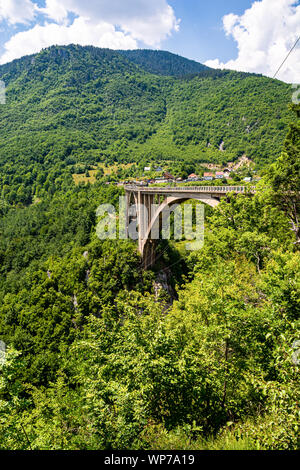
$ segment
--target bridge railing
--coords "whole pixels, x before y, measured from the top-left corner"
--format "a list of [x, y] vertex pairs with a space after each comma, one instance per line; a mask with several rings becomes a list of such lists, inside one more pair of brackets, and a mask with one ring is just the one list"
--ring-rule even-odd
[[188, 186], [182, 187], [184, 186], [177, 187], [173, 186], [155, 187], [149, 187], [133, 185], [126, 185], [125, 189], [129, 191], [157, 192], [166, 192], [170, 191], [175, 192], [193, 192], [216, 193], [227, 193], [231, 192], [240, 193], [245, 193], [249, 192], [254, 193], [256, 192], [256, 188], [252, 186], [253, 187], [239, 186]]

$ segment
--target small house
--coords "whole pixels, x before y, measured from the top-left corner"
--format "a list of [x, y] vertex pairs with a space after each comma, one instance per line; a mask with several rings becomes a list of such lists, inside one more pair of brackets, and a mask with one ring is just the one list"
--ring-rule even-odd
[[214, 174], [209, 172], [205, 172], [203, 176], [203, 180], [205, 181], [209, 181], [213, 180], [215, 176]]
[[197, 181], [199, 179], [198, 175], [197, 175], [193, 173], [192, 174], [188, 176], [188, 180], [193, 181]]
[[163, 175], [164, 178], [168, 180], [173, 180], [175, 179], [174, 176], [167, 172], [166, 171]]

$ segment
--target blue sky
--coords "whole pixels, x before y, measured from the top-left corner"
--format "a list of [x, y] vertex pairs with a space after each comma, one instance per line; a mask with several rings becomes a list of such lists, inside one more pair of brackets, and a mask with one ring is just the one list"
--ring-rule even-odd
[[[237, 56], [237, 43], [231, 38], [226, 37], [223, 28], [222, 18], [227, 14], [234, 13], [239, 15], [243, 14], [246, 9], [250, 7], [253, 1], [249, 0], [218, 0], [202, 2], [197, 0], [170, 0], [169, 3], [174, 9], [181, 20], [180, 31], [164, 42], [163, 47], [170, 51], [201, 62], [218, 57], [223, 61], [227, 61]], [[205, 7], [202, 6], [205, 2]]]
[[[167, 50], [198, 61], [215, 68], [227, 68], [265, 74], [272, 76], [300, 34], [300, 1], [284, 0], [131, 0], [0, 0], [0, 64], [5, 63], [28, 54], [39, 52], [43, 48], [55, 44], [65, 45], [72, 43], [117, 49], [156, 48]], [[281, 70], [278, 78], [287, 82], [300, 83], [300, 47], [298, 47]]]

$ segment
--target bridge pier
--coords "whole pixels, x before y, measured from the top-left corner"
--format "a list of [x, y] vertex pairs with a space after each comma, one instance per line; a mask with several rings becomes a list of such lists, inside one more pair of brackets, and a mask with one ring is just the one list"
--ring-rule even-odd
[[139, 190], [137, 200], [137, 213], [139, 236], [139, 250], [142, 255], [146, 238], [148, 227], [150, 226], [153, 215], [153, 210], [155, 203], [155, 194], [149, 194], [143, 193]]
[[157, 241], [155, 240], [151, 240], [151, 239], [146, 242], [143, 250], [142, 255], [143, 268], [146, 270], [153, 266], [155, 264], [156, 258], [156, 249]]

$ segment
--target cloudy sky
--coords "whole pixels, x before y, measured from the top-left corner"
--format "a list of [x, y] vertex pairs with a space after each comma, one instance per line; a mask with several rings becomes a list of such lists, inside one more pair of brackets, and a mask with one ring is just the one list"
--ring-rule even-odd
[[[161, 0], [0, 0], [0, 64], [38, 51], [53, 44], [77, 44], [120, 49], [151, 48], [168, 50], [217, 68], [228, 68], [273, 76], [279, 66], [300, 34], [300, 1], [286, 0]], [[278, 78], [287, 82], [300, 83], [300, 42], [279, 73]]]

